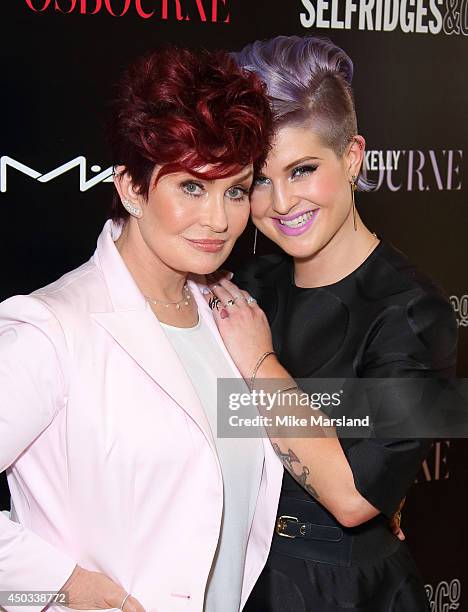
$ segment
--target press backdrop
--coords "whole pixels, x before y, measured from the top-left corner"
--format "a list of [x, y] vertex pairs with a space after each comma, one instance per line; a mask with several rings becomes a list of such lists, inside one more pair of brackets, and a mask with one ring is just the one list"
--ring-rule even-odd
[[[468, 376], [468, 289], [466, 243], [468, 229], [466, 149], [468, 96], [468, 0], [13, 0], [1, 3], [2, 91], [0, 193], [1, 226], [0, 255], [0, 298], [33, 291], [90, 258], [97, 236], [107, 216], [112, 191], [110, 160], [103, 136], [102, 126], [112, 85], [129, 59], [163, 42], [173, 42], [196, 47], [237, 49], [250, 40], [284, 34], [319, 34], [328, 36], [348, 52], [355, 62], [354, 84], [360, 131], [367, 139], [366, 170], [378, 185], [373, 193], [358, 195], [358, 206], [369, 227], [407, 253], [409, 257], [444, 287], [456, 310], [460, 329], [459, 376]], [[468, 443], [464, 441], [437, 440], [408, 498], [403, 525], [411, 548], [422, 570], [434, 611], [468, 610], [468, 565], [466, 561], [468, 481]], [[252, 248], [253, 233], [250, 227], [234, 251], [229, 265], [239, 265]], [[9, 507], [8, 492], [3, 482], [0, 491], [0, 509]], [[262, 238], [258, 251], [267, 252], [272, 246]]]

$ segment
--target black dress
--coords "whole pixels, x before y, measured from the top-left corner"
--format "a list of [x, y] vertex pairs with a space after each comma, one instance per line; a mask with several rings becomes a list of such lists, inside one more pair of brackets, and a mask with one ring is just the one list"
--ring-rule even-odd
[[[259, 257], [234, 277], [234, 282], [257, 298], [271, 325], [275, 350], [281, 363], [294, 378], [385, 377], [455, 376], [457, 327], [452, 307], [442, 291], [410, 263], [404, 254], [388, 243], [380, 242], [371, 254], [354, 272], [334, 284], [317, 288], [300, 288], [294, 285], [293, 260], [284, 254]], [[340, 439], [341, 444], [352, 470], [357, 490], [382, 513], [359, 527], [345, 528], [317, 501], [313, 498], [285, 471], [278, 515], [293, 516], [308, 525], [308, 537], [285, 538], [275, 534], [267, 563], [245, 607], [245, 612], [333, 612], [355, 610], [366, 612], [417, 612], [430, 610], [423, 583], [406, 545], [390, 532], [389, 521], [411, 484], [429, 448], [429, 440]]]

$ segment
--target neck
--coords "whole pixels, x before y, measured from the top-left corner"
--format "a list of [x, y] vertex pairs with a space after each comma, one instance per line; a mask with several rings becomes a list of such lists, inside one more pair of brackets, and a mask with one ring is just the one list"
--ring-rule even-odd
[[168, 266], [154, 254], [143, 239], [137, 223], [130, 219], [125, 224], [119, 237], [115, 242], [116, 247], [139, 288], [144, 295], [154, 299], [170, 302], [176, 302], [181, 300], [184, 285], [187, 277], [186, 273], [176, 271]]
[[353, 223], [346, 222], [325, 246], [316, 253], [310, 257], [301, 259], [295, 257], [294, 264], [295, 282], [298, 287], [317, 287], [329, 285], [337, 282], [351, 273], [364, 262], [378, 243], [376, 236], [369, 231], [357, 215], [357, 227], [355, 231]]

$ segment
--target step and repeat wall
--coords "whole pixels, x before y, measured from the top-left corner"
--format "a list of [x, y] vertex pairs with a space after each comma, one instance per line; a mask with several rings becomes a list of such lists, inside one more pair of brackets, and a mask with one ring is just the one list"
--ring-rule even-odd
[[[1, 3], [2, 40], [2, 119], [0, 150], [1, 273], [0, 299], [39, 288], [90, 258], [98, 234], [106, 219], [113, 189], [109, 154], [102, 131], [113, 84], [129, 59], [161, 43], [171, 42], [193, 47], [238, 49], [251, 40], [285, 34], [328, 36], [349, 53], [355, 64], [354, 85], [360, 132], [367, 140], [365, 170], [376, 186], [372, 193], [358, 194], [358, 206], [369, 227], [401, 250], [444, 287], [457, 314], [460, 335], [459, 376], [468, 377], [468, 286], [467, 253], [468, 215], [466, 150], [468, 137], [468, 0], [12, 0]], [[404, 523], [407, 539], [425, 579], [433, 611], [468, 611], [467, 514], [468, 496], [468, 442], [464, 440], [436, 440], [404, 507]], [[254, 231], [249, 227], [228, 262], [234, 268], [251, 252]], [[0, 491], [0, 509], [9, 509], [8, 490], [3, 476]], [[264, 239], [259, 239], [258, 252], [267, 252], [273, 247]]]

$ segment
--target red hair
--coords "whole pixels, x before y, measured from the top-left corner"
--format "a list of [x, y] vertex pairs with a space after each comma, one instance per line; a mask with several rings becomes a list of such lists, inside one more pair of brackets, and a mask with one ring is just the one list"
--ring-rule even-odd
[[[117, 87], [117, 93], [112, 104], [113, 112], [108, 127], [114, 165], [123, 165], [138, 193], [147, 198], [151, 187], [151, 179], [156, 165], [162, 166], [155, 181], [165, 174], [181, 171], [187, 171], [201, 178], [214, 179], [233, 175], [252, 162], [256, 171], [264, 164], [269, 148], [272, 131], [272, 115], [264, 87], [256, 75], [238, 67], [235, 61], [225, 52], [195, 51], [171, 46], [162, 48], [136, 60], [127, 69]], [[115, 195], [111, 213], [114, 219], [125, 219], [129, 215]], [[207, 174], [199, 171], [205, 165], [213, 166]]]

